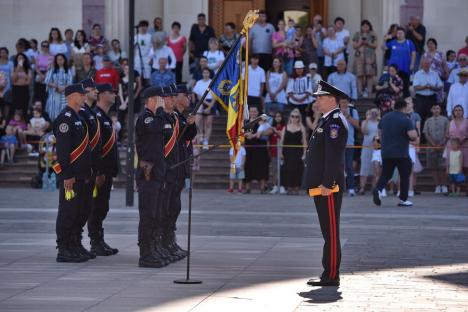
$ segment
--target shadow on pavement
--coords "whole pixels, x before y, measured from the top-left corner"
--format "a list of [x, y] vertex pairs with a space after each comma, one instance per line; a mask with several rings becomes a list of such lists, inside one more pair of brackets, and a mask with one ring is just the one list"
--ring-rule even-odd
[[304, 299], [309, 299], [305, 302], [310, 303], [330, 303], [338, 301], [342, 299], [341, 292], [337, 290], [340, 287], [321, 287], [321, 288], [310, 290], [312, 291], [306, 292], [301, 292], [297, 294]]

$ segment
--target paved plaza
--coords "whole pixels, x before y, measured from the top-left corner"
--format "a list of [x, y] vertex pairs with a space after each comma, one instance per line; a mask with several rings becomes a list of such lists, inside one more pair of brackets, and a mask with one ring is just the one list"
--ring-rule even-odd
[[[0, 189], [0, 311], [142, 311], [243, 311], [468, 311], [468, 197], [450, 198], [425, 194], [414, 198], [415, 207], [397, 208], [395, 197], [386, 198], [381, 208], [373, 206], [370, 196], [345, 198], [341, 214], [342, 250], [341, 287], [307, 287], [306, 280], [321, 273], [322, 238], [312, 200], [304, 196], [240, 195], [217, 191], [197, 191], [194, 195], [192, 277], [203, 281], [202, 285], [175, 285], [172, 280], [185, 277], [186, 260], [161, 269], [146, 269], [137, 267], [137, 236], [138, 212], [136, 207], [124, 207], [124, 190], [113, 190], [110, 212], [105, 222], [106, 237], [110, 244], [120, 249], [119, 255], [102, 257], [80, 264], [55, 263], [55, 220], [57, 209], [57, 194], [27, 189]], [[179, 221], [179, 242], [186, 247], [187, 219], [187, 194], [184, 193], [184, 209]]]

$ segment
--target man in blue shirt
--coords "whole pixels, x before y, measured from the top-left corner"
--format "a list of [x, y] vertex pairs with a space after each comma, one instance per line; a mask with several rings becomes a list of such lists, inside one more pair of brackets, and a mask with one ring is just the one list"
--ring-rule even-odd
[[357, 93], [356, 76], [353, 74], [347, 71], [347, 65], [345, 60], [341, 60], [337, 62], [337, 71], [329, 75], [327, 82], [332, 85], [339, 89], [348, 95], [351, 100], [357, 100], [358, 96]]
[[167, 68], [168, 63], [168, 59], [163, 57], [162, 56], [159, 60], [159, 69], [156, 69], [151, 75], [151, 86], [156, 87], [167, 87], [175, 83], [175, 75], [172, 71]]
[[359, 130], [359, 117], [358, 112], [353, 106], [349, 105], [349, 101], [346, 97], [339, 100], [339, 104], [341, 112], [346, 119], [348, 123], [348, 133], [345, 154], [345, 161], [346, 183], [348, 194], [352, 197], [356, 195], [354, 188], [355, 187], [354, 174], [354, 168], [353, 164], [354, 158], [354, 154], [355, 150], [353, 146], [355, 145], [355, 130]]
[[401, 99], [395, 102], [394, 107], [395, 111], [386, 113], [379, 124], [379, 136], [381, 141], [382, 173], [373, 192], [373, 203], [379, 206], [381, 205], [381, 193], [387, 183], [391, 178], [394, 172], [395, 167], [397, 168], [400, 176], [400, 185], [399, 206], [413, 206], [412, 202], [408, 201], [409, 179], [412, 169], [412, 163], [409, 154], [409, 142], [418, 140], [418, 134], [413, 123], [407, 116], [407, 102]]
[[410, 76], [412, 72], [415, 68], [416, 54], [416, 49], [412, 41], [406, 39], [405, 34], [405, 29], [400, 26], [397, 30], [397, 34], [396, 39], [389, 41], [386, 45], [386, 49], [390, 49], [390, 57], [386, 65], [396, 64], [399, 70], [398, 74], [404, 82], [404, 97], [409, 96], [409, 88]]

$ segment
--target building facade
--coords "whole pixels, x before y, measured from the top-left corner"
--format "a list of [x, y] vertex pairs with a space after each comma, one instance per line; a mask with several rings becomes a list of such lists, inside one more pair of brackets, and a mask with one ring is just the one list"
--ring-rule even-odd
[[[324, 24], [331, 24], [336, 16], [341, 16], [347, 21], [345, 26], [352, 34], [359, 29], [361, 19], [369, 19], [380, 41], [391, 23], [406, 25], [410, 15], [420, 15], [428, 31], [427, 38], [433, 37], [438, 40], [440, 50], [444, 52], [448, 49], [458, 49], [462, 47], [467, 33], [463, 26], [468, 15], [468, 1], [463, 0], [335, 0], [165, 0], [136, 0], [136, 9], [135, 20], [147, 19], [151, 24], [155, 16], [163, 17], [164, 29], [170, 32], [170, 25], [174, 20], [182, 24], [182, 33], [188, 37], [191, 25], [196, 21], [196, 15], [201, 12], [207, 15], [209, 24], [213, 26], [219, 35], [225, 22], [232, 21], [239, 25], [248, 9], [263, 9], [267, 11], [273, 24], [286, 13], [294, 14], [306, 23], [312, 19], [315, 14], [321, 14], [324, 18]], [[1, 0], [0, 5], [0, 46], [6, 46], [13, 52], [16, 39], [22, 37], [42, 40], [47, 38], [50, 27], [58, 27], [63, 30], [67, 28], [76, 29], [85, 29], [89, 35], [91, 25], [98, 22], [102, 25], [107, 38], [116, 38], [122, 41], [124, 47], [128, 47], [128, 0], [66, 0], [62, 1], [52, 0]], [[382, 54], [379, 48], [379, 59]]]

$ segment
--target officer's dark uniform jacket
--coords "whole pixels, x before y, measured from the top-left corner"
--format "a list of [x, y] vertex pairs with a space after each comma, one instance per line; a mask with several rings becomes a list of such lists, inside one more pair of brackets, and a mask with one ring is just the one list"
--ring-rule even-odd
[[[152, 164], [151, 177], [151, 181], [156, 181], [164, 184], [166, 173], [166, 165], [164, 157], [163, 119], [162, 116], [155, 114], [149, 109], [145, 108], [143, 112], [138, 117], [135, 128], [135, 139], [136, 149], [139, 161], [144, 161]], [[142, 168], [138, 165], [136, 178], [139, 180], [144, 180], [144, 173]]]
[[328, 114], [325, 118], [320, 120], [317, 126], [314, 130], [310, 138], [306, 156], [306, 170], [305, 185], [306, 189], [315, 188], [321, 185], [330, 188], [337, 184], [342, 191], [344, 188], [344, 153], [348, 134], [347, 123], [338, 108]]
[[102, 140], [98, 121], [95, 113], [92, 108], [86, 104], [80, 109], [79, 113], [80, 117], [84, 120], [88, 128], [89, 144], [91, 151], [91, 159], [93, 174], [97, 172], [97, 171], [101, 156], [101, 142]]
[[[197, 134], [197, 129], [195, 123], [188, 126], [186, 130], [182, 136], [179, 141], [179, 155], [180, 161], [186, 160], [190, 157], [192, 153], [191, 148], [191, 142]], [[191, 167], [190, 161], [187, 161], [183, 166], [182, 164], [179, 179], [184, 180], [190, 177], [190, 165]], [[175, 111], [179, 120], [179, 126], [181, 132], [187, 126], [187, 120], [184, 115], [176, 109]]]
[[117, 135], [113, 127], [112, 121], [104, 111], [97, 106], [93, 109], [99, 122], [102, 141], [100, 161], [99, 161], [97, 173], [99, 175], [103, 174], [109, 176], [116, 177], [118, 173], [119, 169], [119, 157], [117, 145]]
[[[156, 113], [161, 117], [163, 122], [162, 127], [164, 142], [164, 149], [166, 168], [166, 174], [165, 181], [168, 183], [176, 183], [180, 179], [181, 171], [181, 166], [174, 168], [169, 168], [172, 166], [180, 162], [180, 158], [179, 155], [180, 151], [178, 138], [178, 134], [180, 129], [180, 125], [178, 125], [178, 119], [175, 113], [173, 114], [166, 113], [162, 108], [158, 108]], [[170, 144], [173, 143], [173, 146]]]
[[56, 144], [57, 162], [54, 166], [54, 169], [57, 174], [59, 179], [68, 179], [72, 178], [81, 179], [88, 179], [91, 175], [91, 151], [89, 145], [89, 139], [87, 127], [84, 121], [80, 118], [79, 114], [70, 107], [66, 106], [57, 117], [54, 122], [53, 131], [56, 138]]

